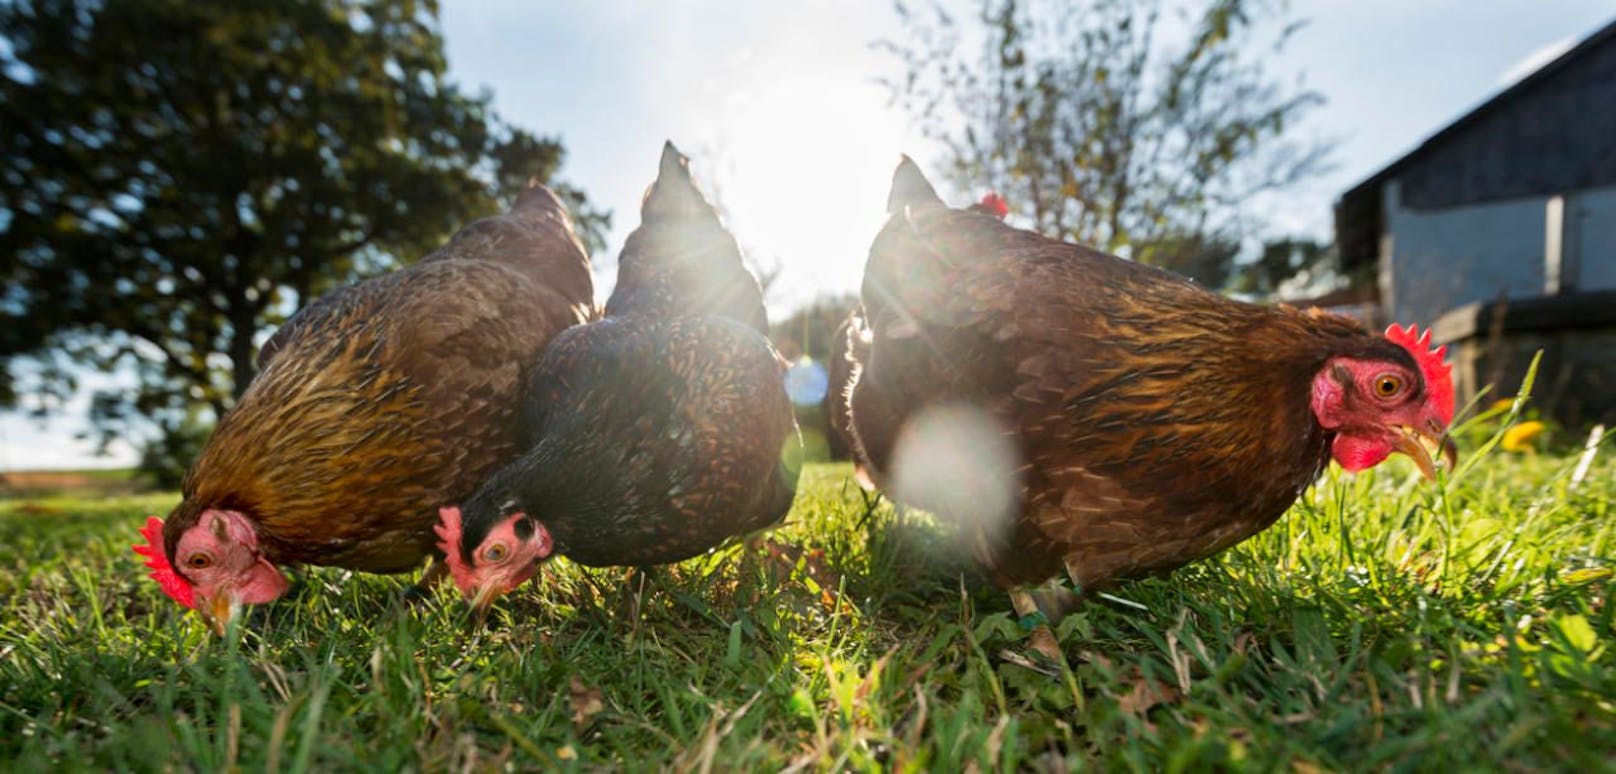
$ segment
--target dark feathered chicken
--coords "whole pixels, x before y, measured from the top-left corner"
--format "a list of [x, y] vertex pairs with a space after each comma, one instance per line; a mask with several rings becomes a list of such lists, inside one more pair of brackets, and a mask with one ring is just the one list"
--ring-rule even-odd
[[222, 420], [183, 482], [183, 501], [157, 529], [155, 516], [146, 530], [148, 544], [138, 547], [168, 594], [222, 622], [235, 604], [268, 602], [287, 587], [276, 564], [313, 564], [392, 574], [412, 569], [434, 549], [437, 508], [468, 496], [486, 477], [518, 455], [517, 414], [522, 364], [532, 362], [555, 334], [587, 319], [593, 295], [588, 259], [562, 204], [549, 190], [537, 185], [524, 191], [509, 214], [476, 221], [416, 265], [334, 292], [301, 311], [277, 331], [260, 353], [260, 371], [238, 403]]
[[[828, 424], [836, 442], [851, 453], [858, 482], [868, 490], [876, 487], [866, 457], [854, 437], [850, 407], [851, 388], [857, 381], [862, 364], [869, 361], [872, 335], [866, 322], [862, 308], [855, 308], [833, 334], [827, 372], [829, 386], [824, 402]], [[896, 436], [901, 420], [894, 407], [882, 405], [882, 397], [868, 390], [864, 397], [862, 417], [871, 444], [886, 445]], [[971, 212], [984, 213], [1002, 220], [1008, 213], [1008, 202], [995, 192], [989, 192], [967, 210]], [[884, 448], [879, 454], [884, 460], [891, 451]]]
[[867, 358], [867, 346], [863, 352], [856, 350], [863, 343], [858, 334], [864, 329], [860, 310], [854, 309], [834, 331], [829, 341], [830, 351], [826, 362], [828, 388], [822, 403], [830, 436], [827, 440], [834, 458], [844, 454], [852, 456], [861, 478], [861, 483], [867, 487], [872, 485], [863, 479], [862, 467], [856, 453], [848, 405], [848, 388], [853, 380], [853, 370], [861, 359]]
[[642, 223], [625, 244], [618, 283], [603, 320], [563, 332], [542, 355], [529, 378], [523, 428], [529, 451], [497, 474], [457, 508], [442, 509], [441, 544], [459, 588], [479, 607], [530, 579], [544, 560], [559, 553], [586, 565], [647, 565], [681, 560], [781, 520], [791, 507], [796, 474], [781, 463], [786, 444], [800, 444], [782, 379], [782, 364], [762, 332], [767, 325], [757, 283], [742, 265], [737, 247], [690, 179], [685, 159], [670, 145], [665, 147], [659, 175], [642, 204]]
[[620, 256], [616, 284], [604, 310], [607, 317], [629, 314], [670, 317], [680, 315], [717, 315], [739, 321], [766, 337], [770, 333], [759, 283], [743, 263], [738, 244], [691, 181], [684, 157], [670, 144], [665, 147], [658, 179], [642, 202], [642, 226], [629, 235]]
[[[1409, 329], [1376, 336], [1345, 317], [1230, 301], [1168, 272], [1007, 226], [988, 214], [947, 208], [907, 158], [896, 174], [888, 222], [872, 245], [861, 294], [872, 337], [852, 376], [851, 418], [861, 453], [879, 481], [890, 475], [904, 422], [929, 407], [953, 403], [976, 407], [1009, 439], [1016, 461], [1004, 474], [1017, 478], [1010, 524], [981, 524], [920, 492], [900, 494], [973, 526], [980, 560], [997, 582], [1016, 589], [1068, 572], [1082, 590], [1178, 566], [1240, 542], [1272, 524], [1334, 457], [1349, 471], [1373, 467], [1395, 451], [1409, 453], [1429, 476], [1434, 465], [1420, 439], [1442, 442], [1454, 410], [1447, 364]], [[1029, 594], [1013, 593], [1020, 614], [1035, 614]]]

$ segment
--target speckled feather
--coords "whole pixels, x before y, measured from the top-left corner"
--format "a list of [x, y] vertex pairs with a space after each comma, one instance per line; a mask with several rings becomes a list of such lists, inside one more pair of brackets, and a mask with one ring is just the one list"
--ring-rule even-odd
[[1273, 523], [1327, 463], [1329, 438], [1309, 409], [1310, 381], [1331, 355], [1371, 356], [1414, 365], [1406, 351], [1341, 316], [1241, 303], [1209, 292], [1176, 275], [1010, 227], [985, 214], [922, 205], [898, 210], [872, 245], [862, 295], [874, 342], [852, 385], [853, 427], [861, 453], [878, 472], [887, 468], [901, 419], [928, 403], [961, 399], [986, 408], [1010, 430], [1023, 461], [1020, 512], [1013, 529], [1000, 543], [980, 542], [982, 562], [1005, 586], [1043, 581], [1070, 566], [1085, 587], [1174, 568], [1243, 540]]
[[521, 430], [529, 452], [493, 477], [463, 505], [461, 549], [467, 565], [495, 522], [516, 508], [543, 524], [554, 539], [556, 552], [589, 565], [643, 565], [677, 561], [778, 522], [790, 510], [797, 473], [781, 464], [787, 446], [801, 443], [783, 381], [783, 363], [766, 338], [767, 321], [758, 284], [742, 263], [740, 252], [690, 178], [687, 161], [669, 144], [664, 149], [658, 176], [642, 204], [642, 223], [629, 237], [619, 264], [618, 282], [602, 320], [563, 332], [536, 363], [526, 394]]
[[717, 315], [737, 320], [767, 337], [769, 330], [759, 282], [744, 265], [738, 244], [691, 182], [687, 160], [669, 145], [664, 151], [657, 181], [648, 188], [641, 208], [642, 226], [629, 235], [620, 256], [616, 283], [604, 309], [607, 316], [638, 314], [666, 317], [689, 314]]
[[[618, 283], [606, 306], [606, 314], [619, 316], [631, 312], [662, 316], [696, 313], [714, 314], [734, 319], [765, 335], [768, 329], [761, 293], [755, 279], [742, 265], [733, 238], [720, 228], [698, 236], [687, 234], [660, 239], [652, 235], [638, 235], [627, 240], [620, 261]], [[687, 259], [663, 265], [643, 256], [674, 253], [683, 254]], [[706, 247], [691, 247], [689, 243], [706, 241], [711, 239]]]
[[[644, 565], [678, 561], [781, 520], [791, 505], [795, 479], [781, 462], [782, 448], [797, 437], [776, 354], [761, 335], [734, 321], [714, 316], [644, 317], [609, 318], [562, 333], [546, 351], [531, 377], [522, 428], [537, 444], [520, 462], [495, 477], [465, 508], [468, 514], [497, 513], [499, 504], [513, 500], [550, 530], [558, 553], [588, 565]], [[468, 524], [466, 545], [476, 547], [487, 530]]]
[[261, 370], [237, 405], [223, 419], [183, 483], [184, 500], [165, 523], [164, 537], [171, 558], [176, 539], [209, 507], [238, 509], [256, 522], [265, 556], [273, 562], [330, 565], [375, 572], [402, 572], [418, 564], [433, 549], [436, 508], [469, 494], [484, 478], [518, 454], [515, 414], [522, 370], [558, 331], [587, 320], [593, 295], [588, 259], [560, 202], [545, 188], [526, 190], [510, 213], [474, 222], [416, 265], [334, 292], [299, 312], [271, 338], [260, 355]]

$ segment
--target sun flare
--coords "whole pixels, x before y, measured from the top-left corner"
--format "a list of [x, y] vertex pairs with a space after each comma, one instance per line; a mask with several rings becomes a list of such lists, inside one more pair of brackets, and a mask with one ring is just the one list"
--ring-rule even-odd
[[825, 73], [804, 73], [768, 81], [768, 87], [737, 89], [726, 103], [731, 114], [715, 124], [726, 127], [724, 136], [712, 138], [704, 171], [727, 221], [756, 265], [781, 270], [767, 301], [776, 315], [795, 308], [823, 293], [855, 293], [870, 241], [885, 218], [884, 204], [892, 170], [902, 152], [915, 153], [916, 140], [902, 117], [887, 107], [881, 87], [868, 82], [849, 95], [845, 79]]

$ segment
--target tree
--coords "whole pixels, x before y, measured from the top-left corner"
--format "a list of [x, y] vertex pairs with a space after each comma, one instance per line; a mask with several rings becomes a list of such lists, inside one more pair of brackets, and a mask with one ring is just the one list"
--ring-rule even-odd
[[1247, 296], [1287, 299], [1311, 299], [1347, 291], [1372, 291], [1375, 283], [1375, 267], [1364, 267], [1351, 273], [1341, 271], [1340, 253], [1333, 244], [1296, 236], [1264, 241], [1255, 259], [1238, 266], [1228, 282], [1227, 291]]
[[1291, 140], [1296, 121], [1323, 99], [1312, 91], [1286, 87], [1265, 72], [1262, 57], [1281, 46], [1299, 26], [1287, 19], [1282, 6], [1260, 0], [1213, 0], [1199, 11], [1164, 19], [1160, 0], [979, 0], [974, 18], [959, 20], [935, 3], [923, 11], [898, 3], [906, 39], [878, 43], [901, 59], [905, 76], [888, 84], [895, 102], [909, 110], [929, 137], [942, 142], [953, 179], [965, 188], [994, 187], [1007, 196], [1014, 213], [1031, 220], [1038, 231], [1182, 271], [1215, 285], [1228, 275], [1233, 254], [1227, 246], [1240, 243], [1255, 219], [1238, 208], [1255, 194], [1284, 187], [1320, 170], [1328, 146]]
[[860, 302], [856, 293], [823, 295], [815, 299], [789, 316], [771, 323], [771, 337], [777, 349], [789, 355], [807, 355], [817, 361], [826, 361], [839, 346], [833, 339], [836, 330]]
[[1290, 237], [1266, 241], [1256, 259], [1240, 267], [1228, 286], [1231, 292], [1264, 297], [1274, 296], [1289, 286], [1300, 282], [1320, 292], [1336, 289], [1346, 281], [1336, 270], [1337, 262], [1334, 246], [1307, 238]]
[[[857, 294], [833, 294], [820, 296], [788, 317], [771, 322], [771, 339], [780, 353], [793, 364], [804, 354], [827, 372], [834, 367], [830, 359], [839, 355], [841, 345], [835, 338], [838, 327], [847, 319], [849, 312], [860, 304]], [[801, 402], [803, 396], [793, 393], [793, 410], [804, 441], [806, 459], [847, 459], [850, 453], [838, 434], [831, 429], [827, 395], [815, 401]], [[826, 384], [826, 390], [845, 389], [845, 384]]]
[[[500, 124], [485, 95], [471, 97], [450, 82], [432, 0], [266, 0], [249, 3], [210, 3], [187, 0], [14, 0], [0, 3], [0, 275], [6, 285], [0, 309], [0, 400], [17, 401], [17, 358], [43, 353], [54, 368], [25, 368], [28, 389], [59, 393], [72, 387], [64, 362], [106, 370], [131, 369], [140, 379], [137, 393], [98, 396], [91, 414], [109, 433], [134, 416], [154, 418], [166, 432], [193, 435], [198, 405], [217, 418], [254, 377], [256, 349], [277, 323], [324, 291], [424, 254], [460, 225], [494, 210], [530, 176], [553, 182], [564, 155], [561, 143]], [[608, 221], [575, 189], [558, 185], [596, 246]]]

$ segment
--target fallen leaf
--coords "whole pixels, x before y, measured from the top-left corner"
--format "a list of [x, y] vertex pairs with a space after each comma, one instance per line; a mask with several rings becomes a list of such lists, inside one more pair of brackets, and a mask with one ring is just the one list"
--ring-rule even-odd
[[569, 690], [572, 709], [572, 721], [576, 733], [582, 734], [592, 717], [604, 709], [604, 700], [602, 692], [597, 688], [588, 686], [576, 675], [571, 678]]
[[1114, 670], [1114, 666], [1111, 660], [1101, 653], [1093, 651], [1083, 651], [1078, 655], [1081, 660], [1094, 665], [1105, 674], [1111, 674]]
[[1175, 703], [1183, 698], [1178, 688], [1171, 684], [1147, 678], [1140, 678], [1135, 681], [1133, 688], [1119, 700], [1119, 707], [1122, 711], [1142, 716], [1157, 705]]

